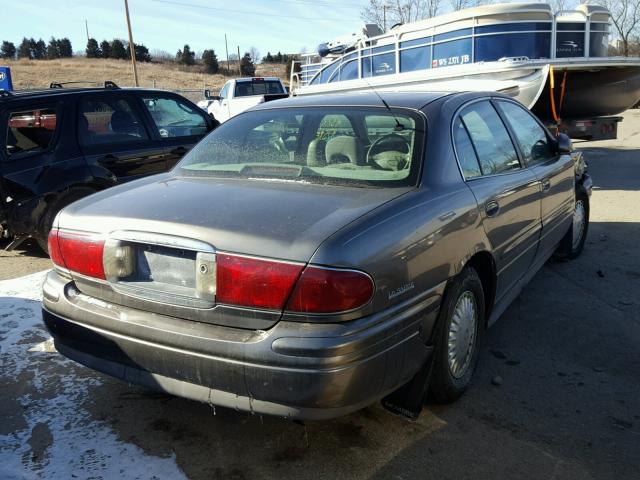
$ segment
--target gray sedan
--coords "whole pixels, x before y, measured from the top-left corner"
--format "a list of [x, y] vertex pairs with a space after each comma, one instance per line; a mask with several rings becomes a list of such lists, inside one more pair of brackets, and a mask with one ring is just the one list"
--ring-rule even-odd
[[66, 207], [56, 218], [48, 243], [54, 267], [44, 283], [43, 317], [60, 353], [87, 366], [125, 380], [216, 405], [288, 417], [321, 419], [344, 415], [380, 399], [404, 414], [423, 402], [427, 384], [436, 401], [450, 402], [462, 395], [472, 379], [483, 331], [496, 320], [550, 256], [574, 258], [582, 251], [587, 233], [591, 184], [580, 156], [571, 153], [571, 141], [561, 134], [556, 140], [530, 112], [508, 97], [493, 93], [365, 93], [297, 98], [272, 102], [230, 119], [198, 144], [172, 171], [95, 194]]

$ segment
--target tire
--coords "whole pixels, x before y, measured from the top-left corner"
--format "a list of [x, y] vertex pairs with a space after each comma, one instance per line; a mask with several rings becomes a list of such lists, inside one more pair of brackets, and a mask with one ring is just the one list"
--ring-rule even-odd
[[[430, 384], [430, 394], [437, 403], [450, 403], [458, 399], [468, 388], [478, 361], [479, 347], [484, 336], [485, 322], [485, 305], [483, 287], [479, 277], [475, 269], [467, 266], [447, 287], [439, 314], [434, 357], [433, 373]], [[468, 329], [462, 329], [464, 312], [468, 312], [471, 306], [474, 312]], [[455, 337], [462, 343], [458, 344], [458, 355], [450, 352], [456, 348], [449, 345], [456, 328], [459, 334]]]
[[55, 199], [42, 216], [38, 232], [35, 236], [36, 241], [42, 250], [48, 255], [48, 236], [53, 224], [55, 217], [60, 210], [74, 202], [91, 194], [97, 191], [87, 187], [78, 187], [69, 190]]
[[[578, 187], [576, 190], [576, 198], [574, 208], [574, 214], [572, 224], [561, 241], [554, 257], [561, 260], [565, 259], [570, 260], [577, 258], [583, 251], [588, 232], [589, 222], [589, 214], [590, 208], [588, 195], [584, 188]], [[582, 220], [579, 227], [577, 222], [581, 216]]]

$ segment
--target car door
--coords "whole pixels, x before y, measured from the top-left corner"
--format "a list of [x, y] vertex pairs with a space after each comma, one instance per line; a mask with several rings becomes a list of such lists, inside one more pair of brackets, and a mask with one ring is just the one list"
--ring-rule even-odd
[[481, 100], [465, 106], [454, 120], [453, 131], [457, 157], [467, 184], [475, 196], [483, 218], [483, 226], [492, 247], [497, 269], [496, 301], [500, 300], [526, 272], [534, 260], [541, 228], [540, 215], [540, 189], [538, 179], [532, 171], [522, 166], [516, 149], [503, 122], [489, 100]]
[[179, 96], [168, 93], [160, 92], [156, 93], [142, 93], [139, 97], [153, 131], [152, 133], [156, 140], [164, 149], [167, 168], [171, 168], [196, 144], [210, 131], [211, 125], [203, 111], [194, 105]]
[[530, 112], [514, 102], [507, 100], [500, 100], [496, 102], [519, 145], [523, 158], [540, 183], [541, 193], [541, 212], [542, 230], [538, 255], [547, 257], [551, 255], [571, 225], [572, 216], [575, 202], [575, 185], [574, 164], [570, 155], [558, 155], [556, 143], [547, 131]]
[[213, 114], [216, 120], [222, 123], [230, 118], [229, 104], [230, 88], [232, 81], [228, 81], [221, 90], [219, 94], [219, 100], [213, 104]]
[[105, 92], [82, 96], [78, 101], [77, 114], [77, 128], [78, 142], [87, 162], [95, 176], [119, 183], [168, 170], [164, 148], [151, 135], [143, 113], [132, 95], [124, 93]]

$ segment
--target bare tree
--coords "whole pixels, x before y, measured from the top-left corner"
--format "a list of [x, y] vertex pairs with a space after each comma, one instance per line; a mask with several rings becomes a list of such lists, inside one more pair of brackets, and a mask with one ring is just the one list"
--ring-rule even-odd
[[622, 43], [622, 54], [629, 57], [630, 49], [630, 44], [634, 35], [640, 34], [640, 0], [598, 0], [592, 3], [603, 6], [610, 11], [614, 27]]
[[250, 56], [252, 63], [259, 63], [261, 59], [259, 50], [254, 46], [252, 46], [249, 50], [248, 52]]
[[370, 0], [368, 5], [362, 10], [361, 17], [366, 23], [374, 23], [386, 30], [387, 26], [402, 23], [407, 23], [436, 16], [441, 8], [441, 0]]
[[494, 3], [492, 0], [450, 0], [450, 3], [452, 10], [456, 11], [474, 7]]

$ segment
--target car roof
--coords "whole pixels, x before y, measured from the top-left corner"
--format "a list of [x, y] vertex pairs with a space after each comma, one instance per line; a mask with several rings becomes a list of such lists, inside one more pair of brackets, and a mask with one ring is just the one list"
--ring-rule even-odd
[[381, 99], [391, 107], [404, 108], [419, 110], [434, 101], [448, 97], [463, 95], [467, 98], [494, 96], [503, 96], [494, 92], [432, 92], [418, 91], [412, 92], [404, 91], [400, 92], [376, 91], [365, 91], [296, 96], [264, 103], [257, 106], [251, 110], [262, 110], [276, 108], [318, 106], [355, 106], [374, 107], [385, 106]]
[[107, 93], [136, 92], [141, 93], [150, 92], [159, 92], [168, 93], [164, 90], [143, 88], [97, 87], [87, 87], [85, 88], [53, 88], [38, 90], [25, 90], [3, 91], [0, 95], [0, 104], [23, 100], [44, 100], [64, 96], [80, 95], [94, 93]]

